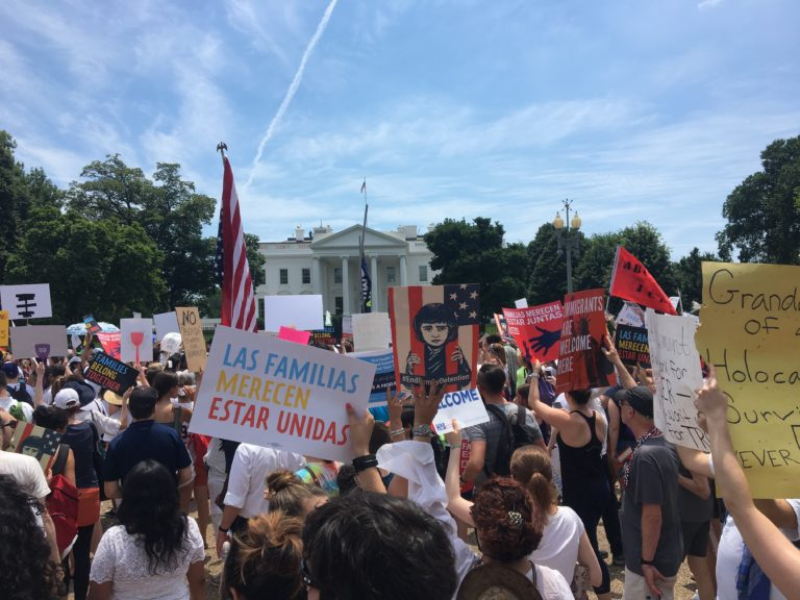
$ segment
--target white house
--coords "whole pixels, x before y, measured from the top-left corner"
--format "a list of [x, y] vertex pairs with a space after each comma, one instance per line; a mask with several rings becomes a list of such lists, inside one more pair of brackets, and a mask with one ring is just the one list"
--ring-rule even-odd
[[[297, 228], [293, 237], [281, 242], [260, 242], [259, 249], [265, 258], [266, 283], [256, 289], [257, 296], [282, 295], [322, 294], [324, 308], [334, 314], [351, 314], [360, 310], [360, 255], [359, 244], [363, 226], [358, 224], [336, 233], [328, 226], [315, 227], [307, 236], [303, 228]], [[373, 312], [388, 312], [388, 286], [429, 285], [435, 273], [429, 268], [432, 255], [415, 226], [400, 226], [396, 231], [382, 232], [367, 227], [364, 244], [366, 258], [372, 281]]]

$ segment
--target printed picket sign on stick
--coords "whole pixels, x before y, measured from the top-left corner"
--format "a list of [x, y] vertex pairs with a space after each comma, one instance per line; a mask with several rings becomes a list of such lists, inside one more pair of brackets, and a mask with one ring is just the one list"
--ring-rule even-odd
[[9, 311], [0, 310], [0, 346], [6, 348], [9, 344]]
[[35, 357], [39, 360], [46, 360], [49, 356], [58, 357], [66, 357], [68, 353], [66, 327], [62, 325], [31, 326], [12, 327], [10, 334], [12, 351], [16, 358]]
[[120, 346], [121, 348], [121, 332], [98, 332], [96, 336], [102, 347], [107, 354], [118, 360], [121, 360]]
[[153, 324], [151, 319], [121, 319], [120, 323], [121, 335], [121, 358], [123, 362], [132, 362], [135, 364], [152, 361], [153, 355]]
[[110, 390], [119, 395], [122, 395], [129, 388], [135, 385], [138, 374], [137, 370], [115, 359], [103, 352], [97, 352], [92, 356], [85, 374], [85, 379]]
[[498, 334], [502, 337], [504, 343], [508, 343], [513, 339], [509, 331], [509, 327], [504, 314], [498, 313], [494, 313], [493, 317], [496, 325]]
[[703, 262], [703, 306], [700, 313], [701, 326], [696, 336], [698, 350], [706, 363], [715, 366], [719, 386], [728, 397], [727, 419], [735, 451], [755, 498], [796, 498], [800, 492], [800, 412], [797, 398], [800, 381], [800, 294], [798, 290], [800, 267], [792, 266]]
[[375, 365], [376, 369], [369, 399], [369, 408], [387, 406], [386, 391], [395, 389], [395, 377], [393, 353], [390, 349], [373, 351], [363, 352], [354, 352], [348, 355], [348, 356], [362, 360], [371, 364]]
[[217, 326], [205, 374], [199, 390], [189, 430], [196, 433], [263, 446], [279, 446], [288, 450], [336, 461], [346, 462], [352, 459], [346, 403], [351, 404], [358, 413], [366, 410], [374, 379], [375, 365], [320, 349], [288, 342], [255, 333]]
[[618, 325], [615, 334], [615, 345], [621, 360], [625, 365], [634, 366], [640, 365], [644, 368], [650, 368], [651, 364], [650, 350], [648, 340], [648, 330], [644, 327], [634, 327], [626, 325]]
[[654, 396], [654, 416], [656, 424], [669, 442], [697, 450], [710, 451], [710, 440], [699, 425], [698, 412], [694, 404], [695, 392], [703, 383], [700, 357], [693, 341], [697, 327], [692, 321], [679, 316], [663, 315], [656, 314], [651, 308], [645, 313], [653, 375], [656, 389]]
[[564, 301], [564, 316], [559, 344], [559, 356], [556, 391], [558, 393], [595, 387], [606, 387], [616, 385], [616, 376], [612, 365], [602, 352], [604, 338], [607, 334], [604, 307], [604, 289], [595, 289], [568, 294]]
[[96, 320], [92, 314], [83, 316], [83, 320], [88, 332], [94, 335], [100, 332], [101, 328]]
[[205, 369], [208, 362], [207, 347], [203, 332], [202, 325], [198, 309], [195, 307], [176, 307], [176, 313], [181, 335], [188, 367], [190, 371], [197, 372]]
[[7, 451], [30, 456], [36, 459], [45, 473], [50, 468], [62, 435], [53, 430], [43, 428], [32, 423], [18, 422]]
[[559, 355], [559, 349], [558, 342], [560, 338], [563, 319], [563, 310], [560, 300], [548, 304], [520, 309], [503, 309], [509, 332], [516, 342], [524, 357], [533, 363], [536, 358], [542, 362], [556, 360]]
[[0, 303], [3, 309], [8, 311], [10, 320], [52, 317], [52, 311], [49, 284], [35, 284], [0, 286]]

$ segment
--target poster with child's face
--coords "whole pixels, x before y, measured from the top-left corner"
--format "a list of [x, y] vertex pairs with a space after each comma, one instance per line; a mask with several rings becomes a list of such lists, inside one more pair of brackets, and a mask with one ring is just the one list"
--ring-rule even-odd
[[478, 333], [480, 308], [479, 284], [461, 284], [459, 285], [393, 287], [389, 291], [391, 328], [397, 383], [409, 392], [414, 386], [435, 380], [444, 383], [449, 391], [475, 388], [477, 379]]
[[45, 473], [50, 466], [61, 439], [61, 434], [30, 423], [22, 422], [17, 422], [12, 439], [7, 451], [19, 453], [36, 458]]

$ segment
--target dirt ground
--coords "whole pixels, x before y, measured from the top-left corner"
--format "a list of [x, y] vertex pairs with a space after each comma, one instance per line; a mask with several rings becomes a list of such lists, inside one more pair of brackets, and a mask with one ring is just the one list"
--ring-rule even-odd
[[[222, 562], [216, 557], [215, 544], [215, 534], [212, 530], [214, 526], [209, 526], [206, 537], [208, 545], [206, 553], [207, 595], [207, 600], [221, 600], [219, 585], [222, 566]], [[675, 600], [691, 600], [696, 589], [690, 572], [685, 562], [679, 572], [675, 592]], [[612, 598], [617, 599], [622, 598], [624, 567], [619, 567], [608, 564], [612, 580]], [[605, 536], [605, 532], [601, 526], [598, 531], [601, 548], [610, 552]], [[114, 521], [103, 517], [102, 522], [104, 529], [114, 524]], [[111, 508], [110, 503], [103, 503], [101, 515]], [[196, 517], [196, 511], [190, 514]], [[590, 598], [595, 596], [590, 593]], [[73, 598], [71, 593], [69, 599]]]

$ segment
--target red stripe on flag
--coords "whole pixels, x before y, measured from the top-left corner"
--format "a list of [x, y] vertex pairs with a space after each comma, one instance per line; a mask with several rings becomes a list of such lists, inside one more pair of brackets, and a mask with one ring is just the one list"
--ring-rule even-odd
[[[423, 304], [423, 288], [416, 286], [406, 288], [408, 296], [409, 316], [408, 326], [410, 334], [410, 350], [419, 357], [420, 361], [413, 369], [413, 375], [425, 376], [425, 345], [419, 338], [414, 327], [414, 319], [421, 308]], [[406, 367], [403, 364], [402, 368]]]

